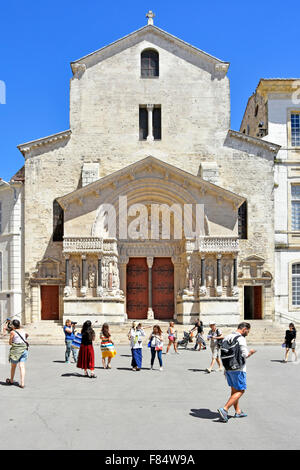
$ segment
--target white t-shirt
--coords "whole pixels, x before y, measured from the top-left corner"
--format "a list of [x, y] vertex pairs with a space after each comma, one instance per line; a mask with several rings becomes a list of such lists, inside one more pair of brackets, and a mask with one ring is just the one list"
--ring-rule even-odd
[[[246, 338], [238, 333], [236, 332], [234, 332], [225, 337], [224, 339], [227, 340], [233, 340], [236, 336], [240, 336], [238, 337], [238, 341], [240, 345], [241, 353], [245, 360], [248, 356], [249, 355], [249, 351], [247, 345]], [[244, 365], [240, 370], [246, 373], [246, 361]]]
[[142, 337], [146, 336], [145, 335], [145, 332], [141, 329], [142, 330], [137, 330], [131, 329], [130, 336], [131, 348], [133, 349], [137, 349], [142, 348]]
[[161, 336], [161, 340], [159, 336], [160, 335], [153, 335], [151, 341], [151, 347], [157, 347], [162, 348], [163, 346], [163, 341]]
[[12, 339], [12, 343], [17, 344], [25, 344], [21, 337], [26, 341], [26, 334], [24, 330], [22, 329], [18, 329], [18, 333], [16, 333], [16, 330], [13, 330], [14, 334]]

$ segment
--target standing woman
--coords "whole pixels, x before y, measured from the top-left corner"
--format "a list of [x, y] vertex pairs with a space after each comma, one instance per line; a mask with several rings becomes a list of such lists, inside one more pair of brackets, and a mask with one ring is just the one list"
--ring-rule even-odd
[[136, 329], [132, 328], [130, 334], [131, 349], [132, 355], [132, 363], [131, 361], [132, 370], [140, 371], [140, 370], [142, 366], [142, 339], [145, 335], [145, 333], [142, 327], [142, 323], [139, 323]]
[[220, 352], [221, 340], [224, 338], [221, 330], [216, 327], [216, 323], [214, 322], [210, 322], [210, 330], [207, 337], [207, 340], [210, 340], [210, 346], [212, 354], [212, 358], [210, 366], [206, 370], [207, 373], [211, 373], [212, 370], [215, 363], [216, 361], [219, 367], [218, 371], [223, 371], [223, 370], [220, 359]]
[[16, 369], [17, 364], [19, 364], [20, 372], [20, 382], [19, 387], [24, 389], [25, 385], [24, 383], [25, 379], [25, 363], [28, 357], [28, 345], [27, 341], [28, 335], [21, 327], [19, 320], [12, 320], [12, 330], [10, 334], [9, 343], [11, 346], [9, 354], [9, 360], [11, 364], [11, 377], [6, 379], [6, 383], [11, 386], [14, 382], [14, 377]]
[[[91, 325], [91, 321], [86, 321], [83, 325], [81, 332], [81, 336], [82, 335], [80, 348], [78, 356], [77, 367], [83, 369], [84, 369], [84, 375], [91, 378], [96, 378], [94, 371], [95, 366], [93, 342], [95, 339], [95, 333]], [[92, 374], [88, 375], [88, 370], [90, 370]]]
[[179, 353], [177, 349], [177, 333], [175, 330], [175, 326], [173, 321], [172, 320], [169, 324], [169, 327], [167, 333], [168, 333], [168, 337], [169, 343], [167, 347], [166, 354], [168, 354], [171, 346], [172, 346], [173, 343], [174, 350], [176, 354], [180, 354]]
[[290, 348], [291, 350], [292, 348], [292, 353], [294, 353], [295, 357], [295, 361], [297, 360], [296, 345], [296, 329], [293, 323], [289, 323], [289, 330], [286, 330], [285, 339], [285, 346], [286, 348], [285, 359], [283, 362], [287, 363]]
[[[101, 342], [102, 360], [103, 368], [106, 369], [111, 369], [111, 359], [116, 356], [116, 352], [114, 344], [111, 340], [111, 337], [109, 329], [109, 325], [105, 322], [102, 327], [102, 330], [100, 336]], [[106, 357], [107, 359], [107, 366], [106, 363]]]
[[163, 369], [162, 357], [163, 341], [163, 336], [162, 331], [159, 325], [155, 325], [151, 334], [149, 338], [150, 345], [151, 349], [151, 368], [153, 371], [153, 367], [156, 354], [157, 353], [158, 360], [160, 365], [160, 371], [164, 370]]

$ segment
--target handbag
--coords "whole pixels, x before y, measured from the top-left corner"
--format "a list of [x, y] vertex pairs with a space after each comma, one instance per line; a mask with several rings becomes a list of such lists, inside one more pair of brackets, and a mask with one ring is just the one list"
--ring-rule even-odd
[[18, 335], [26, 345], [26, 349], [28, 352], [29, 347], [29, 343], [25, 340], [24, 339], [18, 332], [17, 330], [13, 330], [14, 332], [18, 334]]

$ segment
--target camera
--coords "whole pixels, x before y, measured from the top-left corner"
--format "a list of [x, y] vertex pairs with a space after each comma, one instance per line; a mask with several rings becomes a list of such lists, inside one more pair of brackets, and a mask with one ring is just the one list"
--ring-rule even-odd
[[7, 332], [9, 333], [13, 330], [13, 326], [11, 320], [8, 318], [5, 323], [5, 327], [4, 327]]
[[70, 322], [72, 323], [70, 324], [75, 326], [77, 323], [78, 322]]

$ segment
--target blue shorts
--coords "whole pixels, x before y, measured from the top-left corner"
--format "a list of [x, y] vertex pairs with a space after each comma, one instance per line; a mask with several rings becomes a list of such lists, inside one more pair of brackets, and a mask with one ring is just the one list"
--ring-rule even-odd
[[227, 380], [228, 385], [239, 391], [245, 390], [247, 389], [246, 378], [246, 372], [240, 371], [226, 371], [225, 373]]
[[13, 364], [18, 364], [20, 362], [26, 362], [28, 357], [28, 350], [25, 350], [18, 361], [15, 361], [11, 360], [9, 361]]

